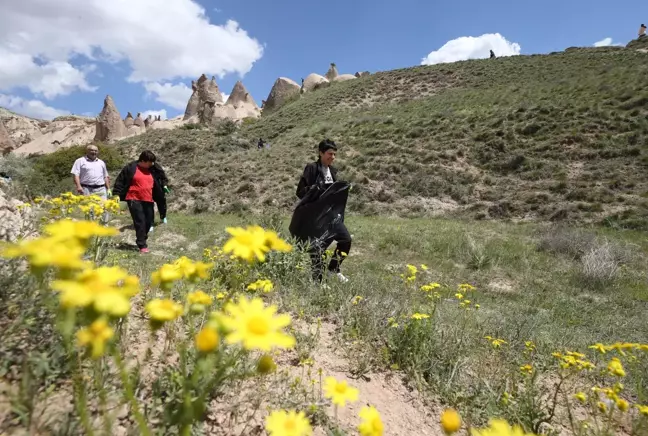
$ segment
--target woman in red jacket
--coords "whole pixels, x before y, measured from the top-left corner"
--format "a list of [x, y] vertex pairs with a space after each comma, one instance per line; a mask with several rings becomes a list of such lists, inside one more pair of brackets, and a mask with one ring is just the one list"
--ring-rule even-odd
[[163, 195], [163, 189], [157, 180], [161, 180], [154, 166], [157, 157], [150, 151], [146, 150], [141, 153], [138, 160], [130, 163], [123, 168], [117, 178], [112, 192], [119, 196], [121, 201], [126, 201], [135, 227], [137, 245], [141, 253], [149, 253], [147, 245], [148, 234], [154, 219], [154, 199]]

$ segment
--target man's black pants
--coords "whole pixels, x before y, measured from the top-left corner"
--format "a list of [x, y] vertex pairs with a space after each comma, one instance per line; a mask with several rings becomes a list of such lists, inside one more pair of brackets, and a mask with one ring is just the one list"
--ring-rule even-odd
[[154, 203], [135, 200], [128, 200], [127, 203], [134, 224], [136, 235], [136, 243], [139, 249], [147, 248], [147, 243], [148, 233], [153, 223], [154, 217]]
[[156, 202], [160, 218], [160, 220], [164, 220], [166, 218], [167, 212], [167, 207], [166, 196], [161, 196]]
[[340, 266], [350, 251], [352, 242], [351, 237], [345, 225], [342, 223], [335, 226], [330, 235], [312, 243], [309, 250], [312, 266], [313, 279], [318, 282], [321, 282], [323, 277], [323, 259], [325, 252], [329, 245], [336, 241], [337, 243], [336, 249], [328, 266], [328, 271], [335, 273], [340, 272]]

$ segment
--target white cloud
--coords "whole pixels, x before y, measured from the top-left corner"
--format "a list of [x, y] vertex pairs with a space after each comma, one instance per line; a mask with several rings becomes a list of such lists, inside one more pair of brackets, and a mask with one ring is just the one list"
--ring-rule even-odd
[[223, 102], [227, 102], [228, 99], [230, 95], [223, 92], [220, 92], [221, 95], [223, 99]]
[[439, 49], [428, 54], [421, 62], [422, 65], [431, 65], [435, 64], [453, 62], [470, 59], [488, 58], [490, 54], [489, 50], [493, 50], [498, 57], [506, 56], [519, 55], [521, 51], [521, 47], [518, 43], [510, 42], [498, 33], [493, 34], [485, 34], [478, 37], [464, 36], [447, 42]]
[[159, 83], [155, 82], [153, 83], [145, 83], [145, 88], [148, 94], [154, 96], [156, 101], [163, 103], [175, 109], [184, 110], [192, 93], [192, 89], [183, 83], [176, 84], [168, 83]]
[[623, 44], [619, 43], [613, 43], [613, 39], [611, 37], [607, 37], [600, 41], [595, 42], [593, 45], [595, 47], [599, 47], [616, 46], [620, 46]]
[[32, 118], [49, 120], [62, 115], [67, 115], [71, 112], [48, 106], [40, 100], [27, 100], [17, 96], [2, 94], [0, 92], [0, 106], [4, 107], [18, 114], [24, 115]]
[[145, 83], [162, 82], [181, 78], [196, 78], [203, 73], [220, 77], [230, 73], [246, 74], [263, 54], [263, 47], [234, 21], [230, 20], [221, 25], [210, 24], [203, 7], [193, 0], [167, 0], [162, 7], [158, 0], [116, 1], [94, 0], [24, 0], [18, 1], [0, 0], [0, 57], [2, 64], [0, 75], [0, 91], [24, 86], [46, 98], [67, 94], [76, 90], [89, 91], [93, 89], [85, 78], [92, 67], [78, 66], [91, 61], [126, 62], [130, 69], [128, 81]]
[[160, 110], [150, 110], [146, 111], [141, 114], [142, 118], [145, 119], [150, 115], [154, 118], [158, 116], [161, 116], [161, 120], [165, 120], [168, 118], [167, 113], [168, 112], [164, 109]]

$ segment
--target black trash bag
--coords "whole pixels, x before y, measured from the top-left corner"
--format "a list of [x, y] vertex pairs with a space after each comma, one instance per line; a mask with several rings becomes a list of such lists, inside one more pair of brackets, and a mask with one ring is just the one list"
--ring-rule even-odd
[[337, 226], [344, 222], [344, 215], [350, 187], [349, 182], [336, 182], [323, 191], [316, 187], [310, 190], [297, 205], [294, 211], [289, 228], [291, 235], [301, 242], [313, 242], [313, 240], [325, 239], [329, 237], [334, 233]]

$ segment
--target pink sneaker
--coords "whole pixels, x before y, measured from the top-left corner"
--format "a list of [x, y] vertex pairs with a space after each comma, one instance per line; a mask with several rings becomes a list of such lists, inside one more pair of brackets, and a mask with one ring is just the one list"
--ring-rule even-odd
[[141, 254], [149, 253], [150, 252], [148, 248], [142, 248], [139, 250]]

